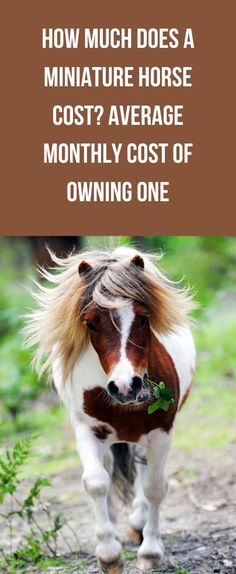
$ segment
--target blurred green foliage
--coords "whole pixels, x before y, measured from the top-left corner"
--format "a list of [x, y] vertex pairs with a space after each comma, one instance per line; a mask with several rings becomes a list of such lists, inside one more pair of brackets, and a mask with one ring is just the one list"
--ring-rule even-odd
[[27, 402], [36, 398], [41, 390], [36, 374], [30, 367], [30, 363], [31, 357], [29, 351], [22, 347], [22, 338], [21, 334], [13, 329], [8, 336], [4, 338], [0, 348], [0, 397], [3, 402], [4, 407], [11, 415], [15, 419], [25, 406]]
[[17, 417], [25, 408], [27, 404], [38, 396], [42, 389], [39, 384], [35, 372], [30, 368], [31, 354], [28, 350], [24, 349], [22, 332], [23, 320], [23, 315], [32, 304], [32, 300], [29, 291], [29, 281], [27, 277], [33, 273], [29, 246], [20, 238], [15, 240], [0, 238], [0, 251], [1, 255], [0, 262], [0, 399], [1, 421], [0, 430], [4, 425], [5, 421], [9, 416], [17, 426]]
[[202, 306], [206, 306], [210, 303], [215, 300], [220, 290], [227, 289], [235, 285], [236, 279], [236, 242], [235, 238], [227, 237], [178, 237], [149, 238], [151, 249], [161, 247], [164, 253], [163, 263], [164, 267], [173, 279], [179, 280], [183, 276], [186, 281], [193, 287], [197, 299]]

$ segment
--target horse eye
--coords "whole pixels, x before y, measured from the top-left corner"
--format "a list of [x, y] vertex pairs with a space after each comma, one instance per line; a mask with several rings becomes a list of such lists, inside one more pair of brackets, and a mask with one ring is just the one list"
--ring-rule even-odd
[[88, 329], [92, 332], [96, 331], [96, 328], [92, 320], [87, 320], [86, 322]]
[[145, 315], [141, 315], [140, 322], [140, 326], [143, 327], [147, 325], [148, 323], [148, 316], [144, 314]]

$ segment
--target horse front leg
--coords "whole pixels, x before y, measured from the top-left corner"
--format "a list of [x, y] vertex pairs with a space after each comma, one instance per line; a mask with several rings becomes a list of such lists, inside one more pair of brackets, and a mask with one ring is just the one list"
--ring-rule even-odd
[[84, 472], [82, 478], [86, 490], [92, 499], [95, 513], [97, 545], [96, 548], [96, 555], [99, 563], [103, 570], [110, 574], [117, 574], [122, 571], [121, 546], [115, 537], [115, 531], [109, 516], [107, 500], [110, 484], [110, 479], [109, 474], [104, 465], [104, 459], [106, 455], [107, 448], [106, 441], [97, 438], [93, 433], [90, 428], [82, 424], [75, 424], [75, 430], [77, 447], [81, 460]]
[[143, 536], [142, 532], [146, 522], [148, 509], [148, 502], [145, 496], [144, 491], [144, 484], [147, 471], [147, 465], [146, 450], [140, 446], [136, 446], [135, 453], [135, 458], [136, 476], [134, 485], [135, 495], [134, 499], [132, 503], [132, 512], [129, 517], [129, 523], [128, 534], [131, 540], [136, 544], [140, 545], [143, 539]]
[[114, 466], [114, 458], [111, 449], [109, 448], [106, 452], [104, 456], [104, 465], [109, 475], [110, 479], [110, 484], [108, 493], [107, 498], [108, 507], [108, 511], [110, 519], [114, 526], [116, 526], [117, 520], [117, 508], [115, 502], [115, 491], [114, 486], [112, 481]]
[[146, 476], [144, 483], [144, 493], [148, 503], [148, 508], [146, 524], [143, 530], [143, 541], [138, 551], [139, 566], [141, 570], [147, 570], [152, 568], [160, 562], [164, 553], [163, 545], [161, 539], [159, 527], [159, 513], [160, 505], [166, 495], [167, 487], [167, 481], [165, 477], [165, 466], [171, 442], [171, 434], [158, 429], [150, 433], [148, 443], [147, 454], [148, 466]]

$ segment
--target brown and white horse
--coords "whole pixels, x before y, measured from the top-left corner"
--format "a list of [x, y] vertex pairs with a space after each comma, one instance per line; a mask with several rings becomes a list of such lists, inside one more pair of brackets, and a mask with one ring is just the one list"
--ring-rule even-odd
[[[132, 512], [129, 519], [129, 532], [142, 540], [138, 553], [138, 562], [141, 569], [149, 569], [159, 562], [164, 554], [159, 527], [159, 507], [165, 496], [167, 487], [164, 471], [171, 440], [175, 417], [189, 391], [195, 366], [195, 349], [191, 333], [188, 326], [188, 314], [194, 306], [188, 291], [179, 289], [165, 277], [156, 264], [154, 256], [144, 255], [129, 247], [120, 247], [111, 252], [92, 251], [84, 254], [72, 255], [63, 261], [52, 256], [59, 268], [55, 275], [43, 270], [43, 275], [52, 285], [41, 286], [37, 295], [38, 307], [30, 316], [27, 328], [29, 344], [37, 345], [36, 366], [39, 370], [51, 368], [55, 385], [70, 414], [76, 437], [78, 451], [83, 467], [83, 482], [94, 503], [97, 541], [96, 553], [99, 563], [108, 573], [121, 571], [121, 545], [117, 539], [109, 505], [113, 465], [113, 453], [118, 450], [109, 448], [116, 443], [136, 444], [136, 465], [135, 492]], [[153, 399], [146, 377], [157, 383], [162, 381], [173, 391], [174, 403], [166, 411], [159, 409], [148, 415], [148, 407]], [[147, 460], [147, 465], [142, 464], [144, 456]], [[131, 457], [134, 449], [128, 449]]]

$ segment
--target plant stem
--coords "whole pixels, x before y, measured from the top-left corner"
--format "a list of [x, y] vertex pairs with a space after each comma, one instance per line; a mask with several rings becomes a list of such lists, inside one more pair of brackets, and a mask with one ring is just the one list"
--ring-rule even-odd
[[43, 543], [45, 543], [45, 544], [49, 550], [52, 554], [54, 556], [56, 556], [56, 552], [55, 551], [48, 542], [44, 540], [44, 535], [43, 537], [44, 532], [43, 530], [36, 520], [32, 514], [31, 519], [32, 521], [40, 533], [42, 538]]
[[80, 544], [79, 539], [76, 533], [68, 523], [65, 524], [65, 525], [70, 531], [73, 535], [79, 548], [80, 548]]
[[11, 494], [10, 495], [10, 508], [9, 521], [9, 525], [10, 543], [10, 554], [12, 554], [12, 542], [13, 534], [12, 523], [13, 505], [13, 498]]

